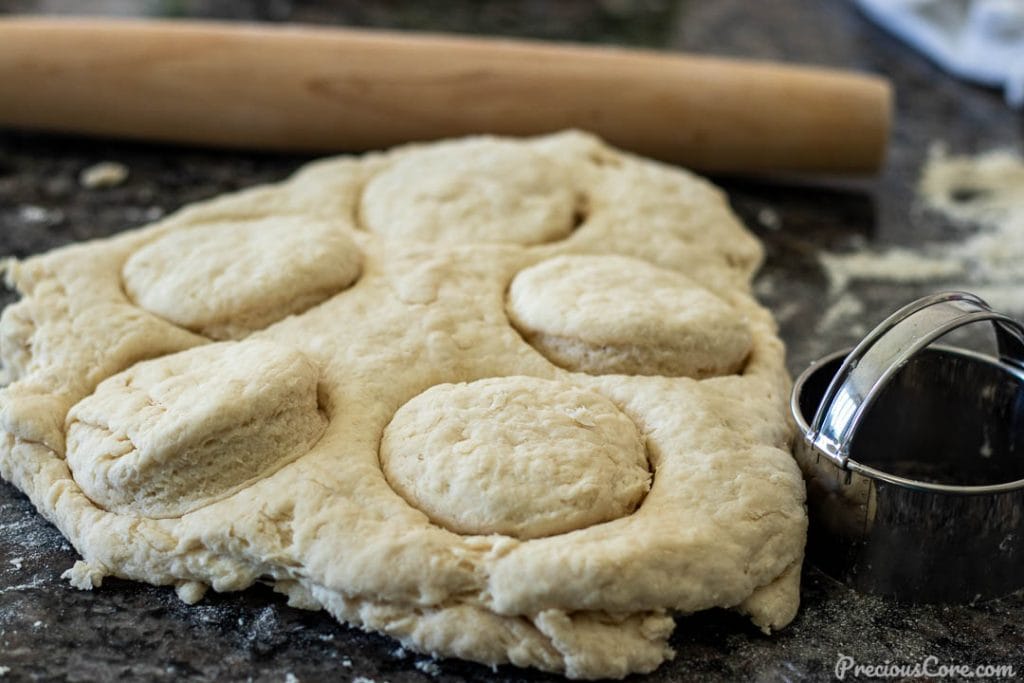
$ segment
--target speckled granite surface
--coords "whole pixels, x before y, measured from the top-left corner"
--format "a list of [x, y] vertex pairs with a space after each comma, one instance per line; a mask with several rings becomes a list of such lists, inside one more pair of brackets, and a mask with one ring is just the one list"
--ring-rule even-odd
[[[780, 320], [795, 372], [816, 356], [854, 342], [859, 334], [849, 326], [823, 326], [826, 280], [816, 257], [822, 249], [842, 251], [864, 241], [870, 245], [914, 244], [957, 236], [962, 230], [914, 206], [914, 186], [930, 143], [943, 140], [955, 153], [1022, 146], [1022, 118], [1006, 109], [998, 94], [953, 81], [870, 25], [845, 3], [792, 0], [752, 3], [735, 0], [549, 3], [496, 0], [441, 3], [385, 2], [167, 2], [8, 0], [0, 11], [103, 11], [322, 22], [491, 33], [632, 44], [858, 68], [889, 74], [897, 85], [897, 122], [886, 170], [878, 179], [761, 181], [719, 178], [740, 214], [768, 245], [768, 260], [757, 289]], [[0, 483], [0, 668], [5, 680], [255, 680], [346, 681], [362, 676], [376, 681], [547, 680], [545, 675], [505, 668], [498, 671], [450, 660], [424, 667], [429, 660], [402, 652], [390, 640], [340, 626], [325, 614], [292, 610], [267, 588], [237, 594], [211, 595], [192, 608], [180, 603], [172, 591], [112, 580], [93, 593], [79, 592], [57, 578], [77, 558], [74, 552], [11, 486]], [[863, 663], [917, 663], [931, 655], [948, 664], [1014, 664], [1024, 677], [1024, 594], [976, 606], [912, 606], [854, 593], [810, 568], [805, 570], [802, 612], [788, 629], [768, 639], [740, 617], [717, 611], [681, 618], [673, 642], [679, 657], [646, 679], [651, 681], [818, 680], [831, 678], [840, 653]], [[188, 202], [287, 175], [305, 159], [140, 145], [0, 131], [0, 255], [22, 256], [139, 225]], [[868, 324], [930, 287], [882, 282], [854, 285]], [[112, 189], [88, 190], [78, 185], [78, 172], [100, 160], [117, 160], [131, 168], [127, 182]]]

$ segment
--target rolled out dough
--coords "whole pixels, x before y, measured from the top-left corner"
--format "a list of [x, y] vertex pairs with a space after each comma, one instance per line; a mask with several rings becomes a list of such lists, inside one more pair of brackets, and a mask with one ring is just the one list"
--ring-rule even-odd
[[6, 264], [7, 278], [23, 295], [0, 319], [0, 349], [7, 386], [0, 391], [0, 475], [26, 493], [83, 555], [68, 577], [84, 588], [114, 576], [176, 587], [185, 601], [200, 600], [204, 589], [242, 590], [258, 579], [272, 582], [298, 607], [326, 609], [341, 621], [389, 635], [419, 653], [558, 671], [572, 678], [618, 677], [652, 670], [672, 655], [673, 614], [719, 607], [737, 609], [766, 631], [785, 626], [795, 615], [806, 524], [803, 483], [790, 455], [784, 351], [771, 317], [750, 295], [749, 281], [762, 249], [732, 215], [720, 191], [687, 172], [615, 151], [587, 134], [570, 132], [524, 140], [477, 137], [313, 162], [287, 180], [192, 205], [148, 227]]

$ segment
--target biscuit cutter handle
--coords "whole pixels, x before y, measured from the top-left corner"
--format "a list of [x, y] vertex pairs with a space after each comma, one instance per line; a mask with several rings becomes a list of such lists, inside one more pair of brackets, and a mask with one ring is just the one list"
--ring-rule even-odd
[[858, 464], [849, 459], [850, 445], [859, 424], [874, 400], [892, 377], [917, 353], [950, 331], [981, 320], [991, 322], [995, 330], [999, 356], [1005, 363], [1024, 368], [1024, 326], [1012, 318], [993, 311], [986, 302], [974, 295], [964, 292], [950, 291], [923, 297], [898, 310], [873, 329], [847, 356], [830, 382], [805, 435], [805, 439], [842, 469], [855, 468]]
[[844, 71], [606, 47], [332, 28], [230, 24], [192, 21], [103, 20], [13, 17], [0, 19], [0, 126], [228, 147], [310, 152], [353, 151], [472, 133], [520, 135], [545, 133], [572, 127], [593, 131], [619, 147], [707, 171], [732, 172], [776, 171], [862, 173], [877, 171], [884, 158], [891, 116], [891, 88], [885, 79]]

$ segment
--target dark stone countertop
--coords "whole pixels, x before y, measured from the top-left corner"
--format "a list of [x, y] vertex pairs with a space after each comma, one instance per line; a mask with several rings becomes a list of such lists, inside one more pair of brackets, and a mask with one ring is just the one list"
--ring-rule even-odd
[[[758, 290], [780, 320], [794, 373], [816, 356], [856, 341], [857, 330], [842, 327], [818, 332], [828, 289], [816, 256], [822, 249], [843, 250], [863, 240], [871, 245], [918, 244], [962, 231], [937, 216], [914, 210], [914, 186], [930, 143], [943, 140], [953, 152], [969, 153], [997, 147], [1022, 148], [1021, 117], [1007, 109], [997, 93], [956, 82], [865, 21], [848, 3], [786, 0], [752, 3], [734, 0], [542, 3], [501, 0], [418, 3], [402, 1], [345, 2], [269, 0], [254, 3], [199, 1], [135, 3], [149, 13], [276, 21], [282, 20], [515, 35], [637, 45], [863, 69], [891, 76], [897, 88], [897, 118], [886, 170], [875, 179], [717, 180], [728, 190], [736, 210], [766, 244], [768, 257]], [[6, 680], [235, 680], [284, 681], [348, 680], [361, 676], [378, 681], [562, 680], [505, 666], [497, 671], [459, 661], [440, 661], [436, 677], [415, 668], [424, 658], [402, 652], [392, 640], [339, 625], [324, 613], [293, 610], [267, 588], [208, 596], [196, 606], [182, 605], [171, 590], [110, 579], [94, 592], [80, 592], [58, 578], [77, 559], [74, 551], [13, 487], [0, 482], [0, 666]], [[739, 616], [718, 610], [680, 618], [672, 642], [679, 654], [645, 681], [817, 680], [830, 678], [840, 653], [859, 662], [913, 664], [933, 655], [946, 664], [1012, 664], [1024, 673], [1024, 598], [1022, 594], [974, 606], [914, 606], [855, 593], [811, 568], [805, 568], [802, 610], [790, 628], [765, 638]], [[23, 256], [136, 226], [192, 201], [285, 176], [306, 159], [0, 131], [0, 255]], [[928, 286], [880, 282], [856, 284], [869, 325], [901, 303], [928, 291]], [[104, 190], [82, 190], [76, 176], [85, 167], [102, 159], [123, 162], [132, 172], [124, 185]], [[7, 0], [0, 12], [84, 11], [82, 4], [52, 0]], [[766, 208], [778, 215], [778, 230], [758, 220]], [[107, 2], [106, 11], [129, 11], [133, 2]], [[14, 299], [0, 294], [0, 306]]]

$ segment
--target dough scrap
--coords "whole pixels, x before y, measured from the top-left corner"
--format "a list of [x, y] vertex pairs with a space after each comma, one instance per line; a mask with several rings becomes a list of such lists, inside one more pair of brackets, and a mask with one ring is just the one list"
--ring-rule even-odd
[[[326, 609], [341, 621], [386, 634], [419, 653], [543, 669], [587, 680], [650, 671], [671, 656], [672, 614], [722, 607], [738, 610], [766, 631], [783, 627], [796, 612], [806, 527], [803, 482], [791, 456], [784, 351], [770, 315], [751, 297], [749, 281], [761, 258], [761, 247], [733, 216], [721, 192], [688, 172], [616, 151], [582, 132], [518, 140], [480, 137], [313, 162], [285, 181], [191, 205], [146, 228], [4, 264], [23, 299], [0, 316], [0, 357], [8, 385], [0, 390], [0, 475], [24, 492], [82, 553], [83, 563], [71, 577], [83, 586], [112, 575], [175, 588], [186, 601], [271, 580], [296, 606]], [[692, 368], [705, 368], [703, 347], [670, 347], [677, 335], [732, 335], [711, 377], [666, 376], [659, 356], [633, 354], [628, 374], [574, 371], [550, 360], [520, 334], [535, 329], [587, 343], [673, 349]], [[444, 496], [440, 482], [467, 464], [493, 465], [501, 451], [539, 466], [507, 486], [527, 497], [517, 505], [504, 498], [497, 466], [485, 472], [486, 493], [478, 505]], [[586, 517], [575, 493], [559, 495], [563, 483], [619, 477], [595, 499], [595, 517]], [[701, 315], [679, 328], [669, 314], [680, 289], [696, 292]], [[664, 279], [673, 296], [640, 312], [622, 307]], [[465, 453], [433, 423], [468, 430]], [[418, 477], [428, 495], [400, 493]], [[586, 293], [573, 310], [573, 288], [582, 282]], [[442, 515], [477, 525], [468, 534]], [[502, 408], [502, 392], [525, 403]], [[595, 315], [587, 298], [608, 303]], [[566, 470], [550, 469], [561, 452]], [[566, 517], [552, 528], [553, 509]], [[571, 214], [586, 207], [581, 225]]]

